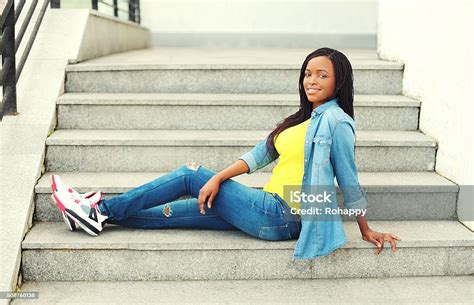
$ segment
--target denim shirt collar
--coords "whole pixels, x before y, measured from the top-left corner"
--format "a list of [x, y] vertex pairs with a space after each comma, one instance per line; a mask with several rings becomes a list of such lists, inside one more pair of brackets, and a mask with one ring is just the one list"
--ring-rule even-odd
[[313, 110], [311, 115], [312, 117], [316, 115], [316, 114], [318, 115], [325, 111], [327, 109], [333, 106], [334, 105], [338, 104], [338, 99], [336, 98], [334, 98], [318, 106], [314, 109]]

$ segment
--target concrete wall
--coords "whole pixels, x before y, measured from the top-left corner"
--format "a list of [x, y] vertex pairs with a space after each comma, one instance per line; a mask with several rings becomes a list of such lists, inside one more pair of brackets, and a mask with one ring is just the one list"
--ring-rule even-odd
[[377, 15], [377, 0], [141, 0], [142, 24], [152, 30], [152, 44], [163, 46], [221, 46], [244, 47], [260, 46], [265, 47], [279, 46], [286, 47], [316, 47], [321, 44], [325, 44], [335, 47], [376, 47]]
[[379, 56], [383, 59], [404, 61], [405, 65], [403, 84], [403, 94], [422, 100], [420, 119], [420, 129], [437, 140], [439, 146], [436, 158], [436, 171], [458, 184], [463, 185], [461, 189], [458, 213], [463, 214], [466, 220], [473, 220], [472, 210], [474, 205], [472, 197], [473, 173], [473, 74], [473, 5], [471, 0], [455, 0], [451, 1], [433, 0], [379, 0], [378, 48]]

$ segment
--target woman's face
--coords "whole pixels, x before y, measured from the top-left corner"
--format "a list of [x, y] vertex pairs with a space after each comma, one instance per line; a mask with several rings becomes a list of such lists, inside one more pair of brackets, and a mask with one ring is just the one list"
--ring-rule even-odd
[[326, 56], [319, 56], [313, 58], [308, 62], [303, 79], [303, 86], [309, 101], [313, 103], [313, 109], [320, 105], [328, 98], [332, 96], [336, 87], [336, 81], [334, 69], [331, 60]]

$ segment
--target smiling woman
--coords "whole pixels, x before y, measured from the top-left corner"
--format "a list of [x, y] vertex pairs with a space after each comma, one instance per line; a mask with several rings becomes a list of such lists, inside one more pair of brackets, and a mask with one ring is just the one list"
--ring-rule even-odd
[[[269, 183], [265, 186], [264, 190], [274, 191], [292, 207], [301, 207], [302, 203], [295, 204], [285, 196], [284, 188], [293, 189], [297, 184], [303, 192], [316, 188], [329, 189], [335, 192], [334, 179], [335, 177], [344, 196], [344, 203], [347, 208], [354, 210], [365, 210], [368, 204], [366, 194], [359, 184], [357, 168], [355, 162], [355, 128], [353, 103], [354, 97], [352, 65], [344, 54], [332, 48], [321, 48], [309, 54], [304, 61], [301, 68], [299, 82], [300, 108], [277, 126], [269, 135], [264, 148], [257, 145], [251, 152], [254, 156], [243, 156], [244, 160], [258, 159], [262, 155], [269, 155], [260, 159], [263, 164], [256, 162], [256, 168], [260, 168], [279, 157], [279, 161], [274, 169]], [[303, 219], [302, 230], [294, 251], [294, 258], [307, 259], [326, 255], [347, 243], [341, 220], [337, 217], [326, 217], [324, 221], [319, 221], [312, 218]], [[382, 233], [371, 230], [364, 216], [366, 211], [356, 216], [363, 239], [377, 246], [377, 255], [382, 251], [385, 239], [391, 243], [393, 252], [396, 248], [395, 241], [401, 239], [392, 233]], [[333, 202], [330, 210], [334, 209], [337, 202]], [[296, 164], [295, 160], [301, 160], [302, 164]], [[334, 237], [328, 240], [326, 236]]]
[[330, 59], [325, 56], [320, 56], [311, 59], [308, 63], [304, 76], [303, 85], [306, 91], [308, 100], [313, 103], [312, 110], [323, 103], [333, 95], [336, 85], [336, 80], [333, 66]]
[[[299, 185], [304, 193], [313, 186], [325, 185], [335, 193], [334, 176], [343, 193], [347, 212], [365, 210], [367, 206], [366, 194], [359, 185], [354, 157], [355, 130], [353, 108], [353, 91], [352, 68], [345, 55], [334, 49], [322, 48], [308, 54], [301, 68], [299, 82], [300, 106], [297, 112], [289, 116], [251, 150], [240, 157], [236, 162], [220, 172], [215, 172], [200, 164], [184, 164], [175, 170], [119, 195], [104, 199], [101, 192], [86, 194], [80, 194], [66, 184], [56, 175], [51, 176], [53, 196], [70, 230], [75, 230], [76, 224], [93, 236], [99, 235], [106, 223], [142, 229], [191, 228], [222, 230], [240, 230], [256, 238], [267, 240], [281, 240], [298, 239], [293, 256], [297, 259], [311, 259], [329, 254], [347, 242], [345, 237], [336, 199], [326, 204], [332, 221], [325, 221], [302, 219], [307, 213], [291, 214], [290, 203], [285, 196], [284, 188], [290, 185]], [[279, 157], [279, 161], [268, 184], [262, 190], [244, 185], [230, 178], [246, 173], [250, 174], [274, 161]], [[376, 244], [380, 252], [386, 239], [391, 243], [394, 251], [396, 236], [390, 233], [381, 233], [370, 230], [362, 212], [357, 218], [363, 239]], [[307, 209], [304, 199], [300, 207]], [[190, 195], [190, 199], [178, 199]], [[328, 195], [323, 198], [335, 198]]]
[[274, 140], [283, 130], [299, 124], [309, 119], [313, 110], [328, 101], [337, 98], [339, 107], [349, 116], [354, 120], [353, 100], [354, 96], [352, 67], [346, 56], [342, 53], [334, 49], [328, 48], [321, 48], [314, 51], [307, 56], [303, 63], [300, 71], [299, 84], [300, 106], [296, 112], [286, 118], [268, 135], [267, 148], [272, 157], [278, 157], [278, 153], [275, 148], [274, 144]]

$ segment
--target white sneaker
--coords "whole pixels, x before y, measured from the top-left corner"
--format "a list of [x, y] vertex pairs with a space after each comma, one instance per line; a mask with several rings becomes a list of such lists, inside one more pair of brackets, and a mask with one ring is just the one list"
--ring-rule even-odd
[[[50, 178], [51, 186], [53, 194], [57, 189], [67, 189], [69, 193], [73, 194], [76, 197], [89, 198], [95, 195], [97, 193], [95, 192], [90, 192], [83, 194], [81, 194], [73, 189], [73, 188], [67, 185], [61, 180], [59, 176], [55, 175], [55, 179], [54, 180], [51, 174]], [[66, 215], [64, 207], [61, 203], [56, 202], [55, 198], [54, 200], [54, 195], [52, 194], [51, 196], [53, 200], [57, 205], [62, 215], [63, 219], [66, 224], [66, 225], [70, 231], [74, 231], [78, 228], [77, 227], [76, 223], [70, 218]]]
[[[67, 228], [71, 231], [75, 231], [77, 228], [77, 227], [76, 223], [72, 219], [68, 217], [64, 211], [64, 209], [61, 209], [60, 205], [56, 203], [62, 215], [63, 219], [66, 224]], [[77, 193], [76, 191], [78, 197], [86, 198], [86, 199], [91, 197], [97, 193], [95, 192], [90, 192], [83, 194]], [[53, 200], [55, 202], [53, 194], [52, 193], [51, 197]]]
[[53, 191], [52, 196], [60, 209], [68, 219], [64, 219], [69, 223], [71, 219], [76, 224], [77, 224], [84, 230], [91, 235], [98, 236], [99, 232], [103, 229], [105, 222], [108, 217], [102, 214], [101, 213], [97, 205], [100, 201], [102, 197], [102, 192], [99, 192], [87, 198], [77, 195], [80, 194], [62, 182], [58, 175], [51, 175], [50, 178]]

